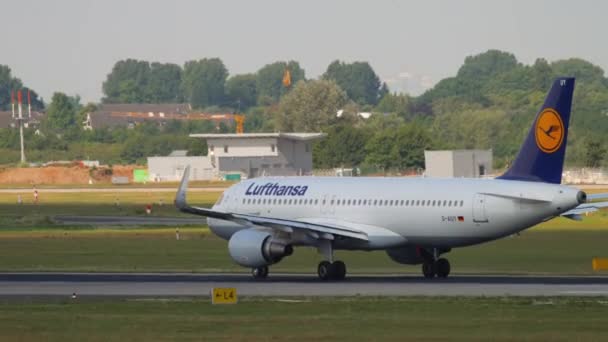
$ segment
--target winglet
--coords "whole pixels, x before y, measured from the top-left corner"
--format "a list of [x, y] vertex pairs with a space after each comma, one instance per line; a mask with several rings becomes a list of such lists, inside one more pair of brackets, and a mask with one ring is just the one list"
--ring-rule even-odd
[[190, 166], [188, 165], [185, 169], [174, 201], [175, 206], [179, 209], [183, 209], [188, 207], [188, 205], [186, 201], [186, 195], [188, 186]]

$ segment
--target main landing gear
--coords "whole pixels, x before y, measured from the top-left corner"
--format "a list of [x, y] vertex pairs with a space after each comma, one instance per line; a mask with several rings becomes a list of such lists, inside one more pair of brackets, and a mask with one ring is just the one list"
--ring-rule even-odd
[[447, 278], [450, 272], [451, 268], [450, 264], [448, 260], [444, 258], [439, 259], [435, 260], [424, 261], [422, 265], [422, 272], [425, 278], [433, 278], [436, 276], [440, 278]]
[[332, 263], [328, 261], [321, 261], [318, 266], [318, 275], [320, 279], [325, 281], [328, 280], [344, 280], [346, 273], [346, 266], [344, 262], [340, 261], [336, 261]]
[[326, 260], [319, 263], [318, 268], [318, 275], [320, 279], [324, 281], [331, 280], [344, 280], [346, 273], [346, 266], [344, 262], [340, 261], [333, 261], [333, 246], [331, 240], [322, 240], [317, 247], [319, 252], [323, 255]]

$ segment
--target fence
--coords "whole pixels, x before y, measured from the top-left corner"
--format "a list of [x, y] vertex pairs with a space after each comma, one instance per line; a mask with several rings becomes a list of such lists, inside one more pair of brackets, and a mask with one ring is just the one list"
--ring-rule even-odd
[[569, 169], [564, 171], [562, 177], [562, 182], [565, 184], [608, 184], [608, 171], [604, 169], [596, 168], [581, 168], [577, 169]]

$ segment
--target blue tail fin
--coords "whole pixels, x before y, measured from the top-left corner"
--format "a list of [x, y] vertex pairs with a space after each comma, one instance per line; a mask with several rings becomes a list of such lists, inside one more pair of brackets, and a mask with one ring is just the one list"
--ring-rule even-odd
[[543, 105], [539, 111], [525, 141], [512, 165], [499, 179], [533, 181], [560, 184], [561, 180], [566, 147], [568, 130], [575, 79], [571, 78], [558, 78], [554, 82], [547, 96]]

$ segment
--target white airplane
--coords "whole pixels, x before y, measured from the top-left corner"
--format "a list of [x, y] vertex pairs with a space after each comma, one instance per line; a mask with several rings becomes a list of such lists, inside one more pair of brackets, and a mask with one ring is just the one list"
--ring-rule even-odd
[[318, 275], [322, 280], [343, 279], [347, 273], [345, 263], [333, 259], [333, 250], [385, 250], [392, 260], [404, 264], [422, 264], [422, 273], [426, 278], [447, 277], [450, 272], [450, 262], [440, 256], [453, 248], [473, 245], [511, 235], [542, 222], [560, 216], [580, 220], [580, 214], [597, 210], [608, 206], [608, 202], [587, 202], [593, 199], [608, 198], [608, 194], [587, 195], [577, 189], [560, 185], [563, 165], [574, 84], [574, 78], [558, 78], [554, 83], [530, 130], [525, 142], [511, 167], [501, 176], [495, 179], [464, 179], [332, 177], [277, 177], [248, 179], [228, 188], [211, 209], [189, 206], [186, 201], [189, 167], [185, 171], [175, 201], [176, 207], [183, 212], [207, 217], [208, 226], [215, 234], [228, 241], [228, 249], [233, 260], [241, 266], [250, 267], [255, 278], [266, 278], [269, 266], [292, 254], [294, 245], [316, 247], [325, 259], [318, 266]]

